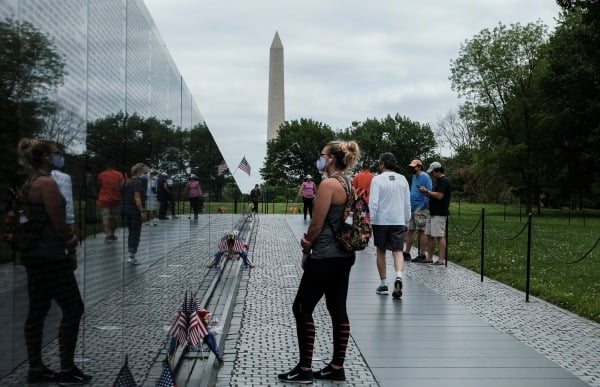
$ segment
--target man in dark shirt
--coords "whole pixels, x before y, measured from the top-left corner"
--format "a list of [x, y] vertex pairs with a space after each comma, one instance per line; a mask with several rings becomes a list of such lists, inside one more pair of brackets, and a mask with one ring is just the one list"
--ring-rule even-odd
[[[425, 232], [428, 237], [428, 244], [427, 261], [430, 261], [432, 266], [445, 266], [446, 262], [446, 242], [445, 233], [447, 225], [447, 217], [449, 214], [449, 206], [451, 195], [451, 187], [449, 181], [444, 174], [444, 169], [440, 162], [432, 162], [427, 172], [435, 181], [432, 191], [420, 186], [419, 191], [429, 198], [429, 209], [430, 215], [427, 222]], [[435, 245], [437, 241], [439, 252], [438, 251], [439, 260], [436, 262], [432, 262]]]

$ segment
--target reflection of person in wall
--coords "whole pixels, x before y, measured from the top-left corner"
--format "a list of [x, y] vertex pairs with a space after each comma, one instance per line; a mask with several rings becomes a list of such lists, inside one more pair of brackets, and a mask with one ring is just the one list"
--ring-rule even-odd
[[95, 201], [97, 196], [97, 192], [95, 179], [90, 166], [86, 166], [85, 181], [85, 219], [86, 223], [96, 223], [96, 216]]
[[124, 184], [125, 178], [122, 173], [115, 170], [110, 164], [106, 170], [99, 174], [98, 178], [99, 196], [98, 194], [97, 206], [101, 209], [103, 222], [103, 226], [105, 234], [105, 243], [110, 243], [118, 239], [115, 234], [120, 216], [121, 190], [122, 184]]
[[170, 191], [167, 182], [168, 174], [165, 172], [161, 172], [158, 178], [157, 183], [157, 199], [160, 205], [159, 208], [159, 219], [162, 220], [168, 219], [166, 215], [167, 213], [167, 208], [169, 204]]
[[142, 176], [147, 173], [148, 167], [142, 163], [137, 163], [132, 167], [131, 172], [132, 177], [126, 182], [123, 191], [123, 209], [128, 230], [128, 255], [129, 253], [128, 263], [135, 265], [139, 264], [136, 255], [139, 244], [142, 224], [146, 217], [144, 200], [147, 186]]
[[300, 187], [298, 195], [302, 195], [303, 201], [303, 208], [304, 220], [308, 219], [307, 218], [307, 212], [312, 220], [313, 201], [317, 193], [317, 188], [316, 184], [312, 180], [312, 176], [307, 174]]
[[251, 190], [250, 195], [250, 201], [251, 199], [253, 205], [252, 210], [253, 213], [256, 214], [258, 210], [259, 199], [261, 195], [261, 192], [259, 184], [255, 184], [254, 188]]
[[202, 195], [203, 195], [201, 187], [198, 178], [195, 174], [191, 174], [187, 184], [185, 190], [184, 194], [188, 193], [187, 194], [191, 209], [193, 210], [194, 219], [198, 219], [198, 214], [200, 210]]
[[148, 219], [152, 221], [152, 225], [154, 226], [158, 225], [156, 217], [157, 217], [158, 203], [157, 195], [158, 177], [159, 171], [155, 169], [151, 169], [148, 174], [148, 179], [147, 183], [146, 196], [147, 199], [146, 204]]
[[[82, 384], [91, 381], [91, 376], [85, 374], [73, 363], [80, 322], [84, 307], [74, 273], [77, 262], [67, 255], [67, 251], [76, 248], [77, 238], [66, 223], [65, 201], [50, 173], [54, 166], [59, 164], [60, 151], [54, 143], [42, 140], [22, 139], [19, 144], [19, 159], [28, 171], [25, 182], [20, 191], [25, 199], [24, 204], [27, 208], [27, 223], [31, 223], [38, 230], [29, 241], [27, 250], [21, 252], [21, 259], [26, 269], [28, 285], [29, 307], [24, 329], [29, 365], [27, 383], [46, 383], [57, 382], [67, 384]], [[62, 312], [58, 338], [59, 344], [61, 371], [58, 375], [43, 364], [41, 351], [45, 317], [50, 309], [52, 300], [56, 301]]]

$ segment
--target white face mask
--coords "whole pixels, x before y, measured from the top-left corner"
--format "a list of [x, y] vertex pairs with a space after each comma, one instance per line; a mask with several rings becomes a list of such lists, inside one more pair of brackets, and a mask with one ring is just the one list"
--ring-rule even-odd
[[325, 170], [327, 166], [327, 161], [326, 163], [327, 158], [326, 156], [322, 156], [317, 160], [316, 164], [316, 168], [321, 172], [325, 171]]

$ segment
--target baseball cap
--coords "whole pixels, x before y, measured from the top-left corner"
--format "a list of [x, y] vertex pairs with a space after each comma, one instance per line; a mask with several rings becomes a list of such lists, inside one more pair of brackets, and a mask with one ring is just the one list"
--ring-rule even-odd
[[407, 166], [414, 167], [419, 166], [423, 166], [423, 163], [419, 160], [417, 159], [413, 159], [415, 160], [412, 160], [410, 164]]
[[442, 167], [441, 163], [437, 162], [432, 162], [430, 165], [429, 170], [428, 168], [427, 173], [431, 173], [433, 170], [437, 169], [442, 168]]
[[312, 177], [309, 173], [308, 175], [306, 175], [307, 180], [308, 179], [312, 179]]

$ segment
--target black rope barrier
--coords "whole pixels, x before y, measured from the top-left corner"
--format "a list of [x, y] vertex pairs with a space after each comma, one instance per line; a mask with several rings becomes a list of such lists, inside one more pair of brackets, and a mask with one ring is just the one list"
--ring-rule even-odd
[[587, 258], [591, 253], [600, 243], [600, 236], [596, 241], [592, 247], [582, 256], [574, 260], [569, 261], [560, 258], [552, 253], [548, 245], [546, 244], [536, 228], [533, 228], [533, 231], [538, 240], [540, 245], [544, 248], [548, 256], [557, 261], [566, 264], [575, 264], [580, 262]]
[[500, 231], [494, 229], [491, 224], [488, 224], [488, 230], [493, 234], [500, 239], [507, 241], [513, 240], [520, 236], [525, 230], [527, 227], [527, 223], [525, 223], [519, 232], [515, 235], [511, 237], [507, 237], [503, 235]]
[[476, 230], [480, 223], [482, 219], [482, 217], [480, 216], [477, 222], [470, 231], [465, 233], [466, 232], [461, 231], [455, 223], [453, 223], [452, 217], [449, 216], [450, 222], [456, 231], [461, 235], [466, 236], [471, 234]]

